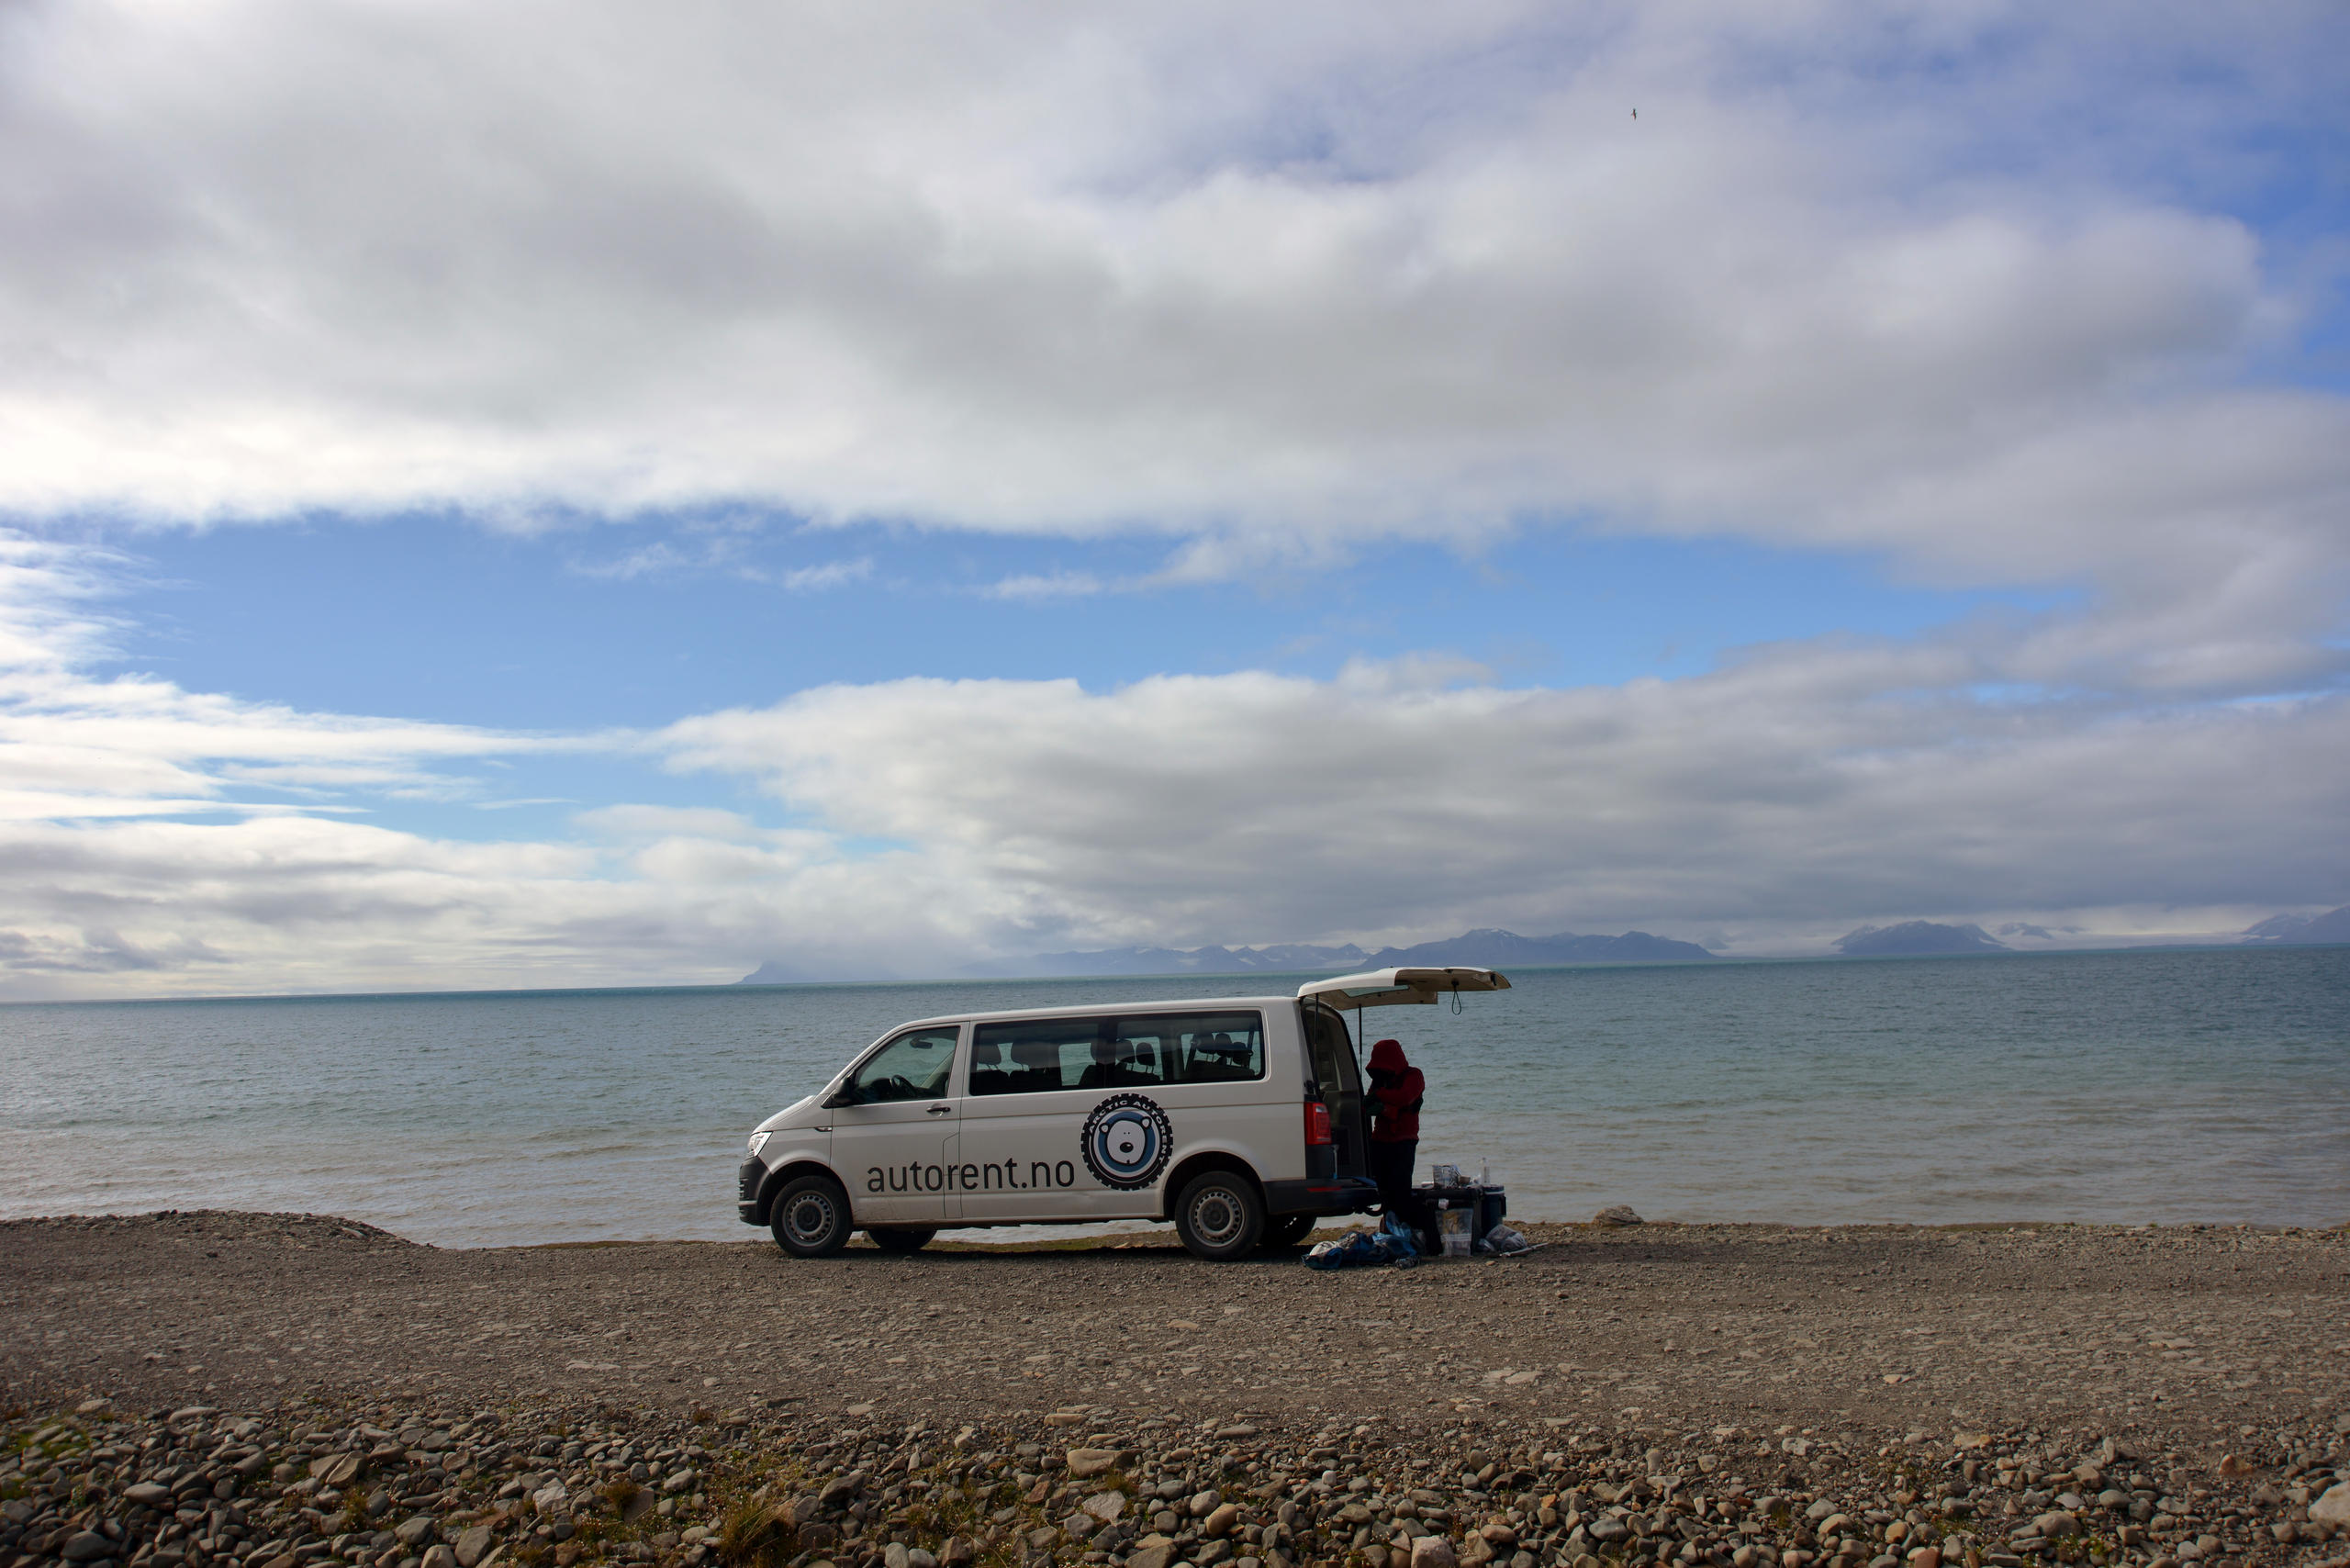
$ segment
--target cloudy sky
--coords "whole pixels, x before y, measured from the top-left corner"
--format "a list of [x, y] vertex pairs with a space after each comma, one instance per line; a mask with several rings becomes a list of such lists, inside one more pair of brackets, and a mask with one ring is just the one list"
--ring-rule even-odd
[[2214, 932], [2350, 901], [2350, 24], [2336, 5], [1744, 4], [839, 6], [357, 0], [17, 0], [0, 32], [0, 997], [722, 981], [770, 958], [802, 975], [941, 974], [980, 958], [1079, 946], [1416, 939], [1492, 924], [1526, 932], [1652, 930], [1753, 954], [1816, 951], [1853, 924], [1917, 917], [2035, 924], [2078, 942]]

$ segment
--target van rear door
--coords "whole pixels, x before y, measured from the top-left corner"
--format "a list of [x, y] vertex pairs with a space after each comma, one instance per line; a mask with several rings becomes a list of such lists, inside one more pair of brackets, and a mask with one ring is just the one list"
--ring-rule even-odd
[[[1310, 999], [1300, 1003], [1301, 1027], [1306, 1048], [1307, 1066], [1314, 1078], [1308, 1089], [1330, 1110], [1336, 1168], [1327, 1174], [1370, 1180], [1367, 1152], [1368, 1120], [1360, 1080], [1351, 1041], [1343, 1016], [1333, 1008]], [[1309, 1168], [1309, 1177], [1324, 1174]]]

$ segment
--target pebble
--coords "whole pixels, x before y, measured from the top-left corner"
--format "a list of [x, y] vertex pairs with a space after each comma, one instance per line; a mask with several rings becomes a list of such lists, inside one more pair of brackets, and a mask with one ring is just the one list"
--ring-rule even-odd
[[[33, 1412], [0, 1428], [0, 1568], [120, 1562], [123, 1568], [1037, 1568], [1085, 1559], [1100, 1568], [1392, 1568], [1397, 1554], [1416, 1568], [1590, 1568], [1679, 1559], [1695, 1568], [1993, 1568], [2095, 1554], [2115, 1568], [2222, 1562], [2234, 1568], [2317, 1568], [2350, 1511], [2343, 1439], [2318, 1423], [2232, 1442], [2233, 1475], [2214, 1452], [2158, 1433], [2008, 1428], [1781, 1431], [1451, 1415], [1432, 1428], [1329, 1418], [1318, 1428], [1087, 1407], [1060, 1410], [1088, 1433], [1083, 1447], [1052, 1448], [1043, 1415], [950, 1428], [871, 1417], [741, 1418], [619, 1410], [352, 1406], [292, 1399], [270, 1409], [153, 1417]], [[354, 1454], [362, 1460], [341, 1489], [317, 1484]]]

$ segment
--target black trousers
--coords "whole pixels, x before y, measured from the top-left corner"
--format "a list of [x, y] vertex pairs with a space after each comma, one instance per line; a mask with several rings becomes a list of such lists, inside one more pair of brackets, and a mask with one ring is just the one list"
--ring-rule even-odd
[[1378, 1187], [1381, 1200], [1386, 1212], [1396, 1215], [1418, 1229], [1427, 1230], [1432, 1222], [1425, 1204], [1413, 1198], [1411, 1188], [1416, 1159], [1416, 1141], [1387, 1142], [1373, 1140], [1368, 1144], [1370, 1171]]

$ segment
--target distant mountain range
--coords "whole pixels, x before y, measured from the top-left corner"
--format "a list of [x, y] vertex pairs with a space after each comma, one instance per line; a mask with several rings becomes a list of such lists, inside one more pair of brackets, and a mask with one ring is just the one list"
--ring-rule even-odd
[[1847, 957], [1945, 955], [2003, 952], [2012, 950], [1975, 924], [1951, 925], [1915, 920], [1884, 927], [1863, 925], [1832, 944]]
[[2315, 917], [2281, 913], [2249, 927], [2242, 935], [2247, 945], [2281, 946], [2306, 946], [2350, 944], [2350, 904]]
[[1618, 935], [1560, 934], [1532, 938], [1501, 929], [1483, 928], [1452, 938], [1371, 952], [1351, 944], [1337, 946], [1290, 944], [1254, 947], [1207, 946], [1192, 950], [1138, 947], [1042, 954], [972, 966], [963, 973], [987, 977], [1274, 972], [1452, 966], [1499, 968], [1583, 963], [1706, 961], [1714, 956], [1700, 946], [1636, 931]]
[[[1589, 963], [1696, 962], [1716, 957], [1699, 945], [1633, 931], [1618, 935], [1561, 934], [1531, 937], [1495, 928], [1479, 928], [1452, 938], [1369, 952], [1356, 945], [1280, 944], [1256, 947], [1205, 946], [1192, 950], [1138, 946], [1040, 954], [973, 965], [961, 971], [966, 976], [993, 978], [1336, 971], [1415, 966], [1526, 967]], [[1862, 925], [1832, 944], [1845, 957], [1879, 957], [1999, 953], [2014, 950], [1975, 924], [1949, 924], [1914, 920], [1886, 926]], [[2350, 945], [2350, 905], [2316, 916], [2280, 913], [2246, 929], [2240, 939], [2247, 946]], [[735, 984], [756, 985], [891, 977], [814, 974], [772, 960]], [[2059, 934], [2029, 924], [2001, 925], [2000, 935], [2053, 941]]]

